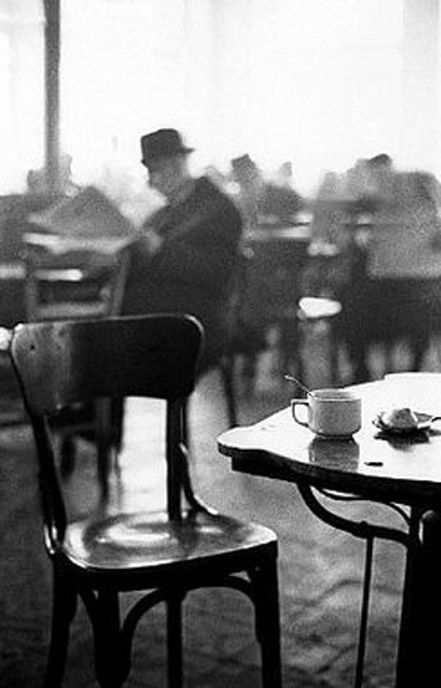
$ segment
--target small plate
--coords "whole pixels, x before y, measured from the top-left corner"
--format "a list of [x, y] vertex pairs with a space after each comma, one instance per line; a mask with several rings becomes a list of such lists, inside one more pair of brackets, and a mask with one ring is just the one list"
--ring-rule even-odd
[[387, 425], [389, 424], [384, 423], [382, 417], [384, 412], [382, 412], [373, 419], [373, 424], [383, 431], [395, 434], [409, 434], [429, 429], [434, 421], [441, 419], [441, 417], [419, 412], [414, 412], [417, 419], [417, 424], [415, 427], [403, 428]]

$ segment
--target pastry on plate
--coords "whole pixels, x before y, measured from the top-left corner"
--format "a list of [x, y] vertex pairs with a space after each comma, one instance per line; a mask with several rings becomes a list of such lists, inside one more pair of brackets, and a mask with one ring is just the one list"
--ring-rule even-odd
[[381, 414], [381, 421], [384, 426], [399, 430], [410, 430], [418, 428], [418, 418], [414, 412], [408, 407], [401, 408], [396, 408], [386, 411]]

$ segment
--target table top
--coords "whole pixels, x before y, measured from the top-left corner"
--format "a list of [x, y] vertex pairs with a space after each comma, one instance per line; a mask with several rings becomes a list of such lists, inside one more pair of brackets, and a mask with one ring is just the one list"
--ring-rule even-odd
[[349, 389], [360, 394], [362, 401], [362, 429], [350, 440], [317, 439], [310, 430], [295, 423], [289, 406], [252, 426], [233, 428], [218, 437], [219, 451], [231, 458], [233, 470], [297, 483], [302, 481], [315, 486], [359, 495], [374, 500], [386, 500], [426, 508], [441, 508], [441, 422], [435, 422], [429, 431], [412, 436], [384, 435], [373, 424], [373, 417], [386, 408], [408, 406], [414, 410], [437, 415], [441, 412], [441, 374], [414, 374], [390, 376], [383, 381], [354, 386]]

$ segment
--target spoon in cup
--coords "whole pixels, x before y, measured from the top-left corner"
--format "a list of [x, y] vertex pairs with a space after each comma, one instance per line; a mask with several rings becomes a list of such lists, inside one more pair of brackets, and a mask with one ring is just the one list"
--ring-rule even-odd
[[311, 392], [302, 382], [293, 376], [285, 373], [284, 377], [286, 380], [296, 384], [304, 391], [308, 394], [312, 393]]

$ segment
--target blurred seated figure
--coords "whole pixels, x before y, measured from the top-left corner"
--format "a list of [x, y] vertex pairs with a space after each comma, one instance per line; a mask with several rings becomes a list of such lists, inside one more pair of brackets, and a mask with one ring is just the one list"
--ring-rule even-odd
[[277, 170], [275, 180], [276, 185], [283, 188], [294, 189], [293, 172], [293, 166], [291, 161], [286, 161], [281, 164]]
[[354, 200], [348, 194], [344, 178], [333, 171], [325, 171], [314, 198], [309, 204], [312, 211], [312, 220], [310, 224], [310, 234], [309, 259], [302, 278], [302, 285], [303, 293], [311, 296], [339, 298], [340, 289], [348, 282], [352, 255], [352, 247], [354, 236], [353, 227], [355, 208]]
[[332, 244], [336, 246], [344, 245], [347, 240], [347, 233], [348, 213], [346, 201], [340, 178], [335, 172], [327, 171], [324, 175], [316, 194], [313, 204], [313, 216], [311, 224], [311, 242], [317, 244]]
[[[70, 196], [76, 193], [80, 187], [73, 181], [71, 168], [72, 162], [72, 157], [68, 154], [61, 152], [58, 167], [58, 189], [60, 194]], [[48, 193], [47, 176], [45, 169], [28, 170], [27, 179], [28, 192], [34, 194], [44, 194]]]
[[360, 158], [356, 160], [354, 165], [346, 171], [344, 181], [345, 192], [348, 197], [356, 201], [359, 211], [370, 210], [370, 204], [369, 199], [372, 189], [371, 169], [374, 161], [381, 162], [382, 158], [389, 165], [390, 157], [386, 154], [381, 154], [372, 159]]
[[188, 158], [193, 149], [185, 145], [179, 132], [174, 129], [161, 129], [141, 137], [142, 162], [148, 170], [150, 185], [164, 196], [167, 203], [148, 219], [132, 246], [130, 267], [123, 306], [123, 313], [130, 314], [160, 312], [176, 312], [194, 314], [204, 325], [206, 335], [205, 352], [201, 365], [208, 365], [223, 347], [224, 325], [225, 293], [239, 259], [242, 224], [241, 215], [232, 201], [208, 177], [193, 178], [189, 171]]
[[225, 175], [214, 165], [207, 165], [204, 171], [204, 176], [206, 177], [222, 190], [225, 189], [227, 182]]
[[279, 223], [286, 224], [292, 224], [296, 215], [303, 205], [303, 199], [293, 188], [272, 183], [265, 180], [257, 166], [247, 153], [231, 160], [233, 179], [238, 184], [239, 190], [237, 201], [243, 216], [246, 229], [253, 229], [259, 224], [266, 224], [271, 225]]
[[369, 208], [372, 214], [372, 223], [363, 260], [353, 269], [353, 276], [344, 299], [343, 320], [350, 354], [355, 366], [357, 380], [369, 379], [367, 356], [369, 343], [373, 341], [385, 343], [388, 348], [400, 338], [410, 343], [412, 358], [410, 366], [414, 371], [420, 369], [431, 335], [439, 326], [441, 295], [441, 258], [439, 245], [439, 200], [438, 183], [432, 175], [421, 171], [397, 172], [388, 154], [381, 154], [368, 161], [370, 177], [366, 193], [361, 199], [363, 207]]

